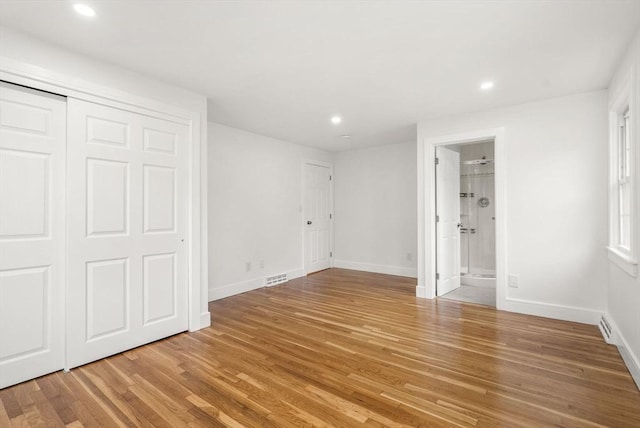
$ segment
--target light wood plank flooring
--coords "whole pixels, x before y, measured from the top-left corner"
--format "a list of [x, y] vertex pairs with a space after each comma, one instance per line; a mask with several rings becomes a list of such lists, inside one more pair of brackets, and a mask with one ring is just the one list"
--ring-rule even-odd
[[336, 269], [332, 269], [280, 286], [251, 292], [210, 303], [214, 326], [192, 334], [182, 334], [64, 373], [56, 373], [0, 391], [0, 427], [9, 426], [167, 426], [288, 427], [292, 426], [347, 427], [355, 426], [504, 427], [582, 426], [640, 427], [640, 395], [615, 348], [604, 343], [596, 327], [496, 311], [487, 307], [445, 300], [425, 300], [414, 298], [415, 281], [405, 278]]

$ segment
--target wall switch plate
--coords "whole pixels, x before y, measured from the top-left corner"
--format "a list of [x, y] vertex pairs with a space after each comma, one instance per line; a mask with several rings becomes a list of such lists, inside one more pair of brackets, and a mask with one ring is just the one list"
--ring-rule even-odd
[[252, 271], [251, 270], [251, 262], [246, 262], [246, 267], [245, 265], [246, 272]]
[[518, 276], [516, 275], [509, 274], [508, 277], [508, 286], [514, 288], [518, 288]]
[[264, 260], [260, 260], [260, 268], [263, 269], [264, 269], [265, 265], [265, 264]]

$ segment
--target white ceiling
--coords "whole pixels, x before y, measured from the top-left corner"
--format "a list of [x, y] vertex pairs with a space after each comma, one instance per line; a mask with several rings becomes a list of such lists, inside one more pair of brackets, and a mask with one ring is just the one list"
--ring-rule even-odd
[[[415, 140], [415, 122], [437, 116], [479, 110], [607, 87], [612, 72], [640, 23], [640, 0], [544, 1], [246, 1], [165, 0], [87, 1], [98, 13], [92, 20], [76, 15], [69, 1], [0, 1], [0, 24], [32, 35], [65, 48], [167, 81], [208, 96], [210, 120], [272, 137], [329, 150], [339, 150]], [[495, 89], [486, 94], [478, 90], [480, 82], [487, 79], [496, 81]], [[343, 123], [335, 127], [328, 121], [334, 113], [343, 116]], [[342, 134], [354, 135], [348, 140], [338, 137]]]

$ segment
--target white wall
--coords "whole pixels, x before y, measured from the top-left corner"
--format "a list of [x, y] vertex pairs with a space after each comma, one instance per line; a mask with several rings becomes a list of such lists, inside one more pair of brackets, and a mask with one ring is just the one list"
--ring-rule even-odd
[[[208, 139], [209, 203], [209, 299], [213, 300], [262, 287], [266, 276], [288, 272], [290, 278], [303, 275], [303, 263], [302, 171], [304, 158], [332, 163], [332, 154], [318, 150], [266, 137], [210, 122]], [[251, 262], [251, 270], [247, 272], [246, 262]], [[259, 267], [264, 259], [264, 268]]]
[[[67, 83], [72, 76], [75, 86], [82, 86], [83, 82], [89, 82], [93, 85], [101, 85], [110, 90], [116, 90], [124, 92], [131, 96], [136, 96], [154, 99], [172, 106], [205, 113], [206, 118], [206, 97], [125, 69], [59, 48], [13, 30], [0, 26], [0, 56], [31, 64], [37, 69], [46, 70], [46, 77], [57, 78], [57, 74], [63, 74]], [[2, 66], [6, 68], [12, 65], [5, 61]]]
[[[509, 273], [519, 275], [519, 288], [507, 288], [505, 309], [586, 322], [595, 322], [606, 306], [607, 259], [605, 251], [607, 240], [607, 107], [605, 90], [493, 110], [453, 116], [418, 123], [418, 142], [431, 137], [505, 127], [506, 183], [506, 268]], [[424, 196], [428, 200], [432, 197], [418, 180], [419, 218], [423, 217]], [[418, 144], [418, 159], [424, 159], [423, 144]], [[424, 165], [419, 165], [418, 176], [422, 177]], [[419, 234], [424, 232], [421, 224]]]
[[414, 277], [416, 276], [416, 164], [415, 160], [416, 146], [415, 142], [335, 153], [335, 239], [334, 266], [338, 267]]
[[[609, 263], [608, 269], [608, 318], [614, 325], [617, 332], [620, 349], [625, 361], [634, 375], [636, 382], [640, 387], [640, 277], [632, 277], [614, 263]], [[618, 68], [609, 88], [609, 94], [610, 100], [618, 91], [621, 86], [621, 81], [623, 77], [631, 68], [635, 68], [633, 77], [635, 84], [632, 103], [635, 103], [634, 118], [635, 135], [636, 153], [636, 173], [640, 168], [640, 30]], [[636, 200], [640, 201], [640, 176], [636, 182]], [[636, 239], [640, 241], [640, 231], [636, 231]]]

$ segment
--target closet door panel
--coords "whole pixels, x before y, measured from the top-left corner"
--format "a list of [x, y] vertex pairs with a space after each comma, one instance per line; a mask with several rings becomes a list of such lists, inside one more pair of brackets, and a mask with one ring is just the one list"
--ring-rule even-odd
[[183, 331], [187, 329], [187, 291], [186, 246], [183, 241], [187, 230], [187, 174], [186, 167], [188, 126], [123, 110], [72, 99], [69, 103], [69, 165], [70, 221], [69, 302], [68, 365], [73, 367]]
[[65, 202], [64, 181], [66, 129], [66, 101], [62, 98], [0, 82], [0, 389], [63, 368], [64, 362], [64, 216]]

